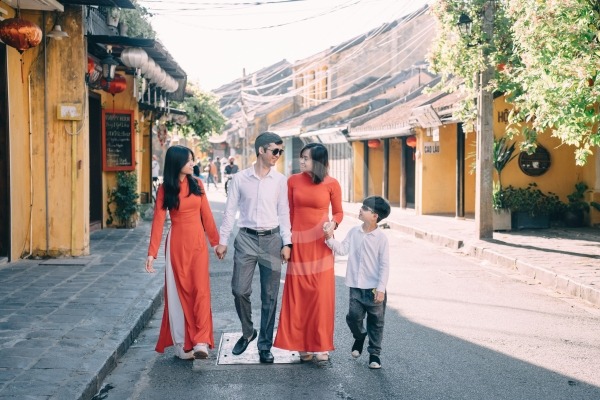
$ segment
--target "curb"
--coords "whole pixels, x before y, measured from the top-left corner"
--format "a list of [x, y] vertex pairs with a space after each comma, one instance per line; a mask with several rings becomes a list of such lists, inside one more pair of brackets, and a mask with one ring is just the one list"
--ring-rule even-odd
[[[106, 378], [117, 365], [118, 360], [124, 355], [135, 341], [138, 336], [145, 328], [152, 317], [162, 304], [164, 286], [160, 281], [160, 288], [151, 293], [146, 293], [138, 298], [130, 313], [131, 319], [131, 324], [117, 331], [116, 327], [113, 331], [118, 338], [115, 346], [113, 346], [110, 352], [88, 384], [84, 387], [78, 398], [80, 400], [88, 400], [93, 398], [102, 389], [103, 383]], [[67, 398], [62, 396], [66, 393], [58, 393], [55, 398]]]

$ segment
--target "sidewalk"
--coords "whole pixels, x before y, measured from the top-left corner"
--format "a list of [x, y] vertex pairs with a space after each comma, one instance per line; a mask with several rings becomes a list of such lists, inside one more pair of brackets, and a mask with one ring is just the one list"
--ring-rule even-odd
[[[91, 233], [91, 256], [70, 259], [26, 260], [0, 265], [0, 399], [91, 399], [101, 387], [102, 382], [150, 319], [162, 302], [162, 294], [164, 258], [159, 257], [155, 265], [158, 272], [152, 275], [145, 272], [143, 266], [149, 238], [150, 222], [143, 222], [136, 229], [107, 229]], [[584, 299], [600, 307], [600, 229], [557, 229], [500, 233], [494, 234], [494, 242], [474, 241], [474, 221], [446, 217], [425, 216], [417, 217], [412, 211], [394, 208], [386, 221], [390, 227], [418, 237], [518, 271], [562, 292]], [[348, 216], [357, 216], [360, 204], [345, 203], [344, 208]]]

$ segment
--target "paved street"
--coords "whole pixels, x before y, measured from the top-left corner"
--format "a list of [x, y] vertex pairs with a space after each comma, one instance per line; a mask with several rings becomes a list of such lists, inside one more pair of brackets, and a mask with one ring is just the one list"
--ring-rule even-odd
[[[336, 265], [337, 285], [337, 302], [335, 346], [331, 362], [323, 364], [253, 365], [217, 365], [217, 351], [213, 351], [208, 361], [180, 361], [169, 351], [162, 355], [153, 352], [162, 310], [157, 313], [116, 369], [105, 381], [105, 385], [98, 399], [153, 399], [195, 397], [207, 399], [304, 398], [386, 399], [390, 398], [423, 399], [533, 399], [600, 398], [600, 378], [596, 373], [600, 365], [600, 349], [596, 346], [600, 311], [582, 301], [561, 296], [518, 273], [469, 257], [458, 251], [434, 245], [394, 230], [386, 230], [391, 246], [391, 258], [394, 264], [389, 285], [382, 369], [378, 371], [368, 370], [366, 355], [354, 361], [349, 353], [352, 340], [344, 321], [347, 302], [347, 290], [344, 284], [345, 258], [339, 259]], [[211, 283], [213, 295], [213, 311], [217, 341], [223, 332], [240, 332], [230, 291], [231, 259], [230, 253], [225, 261], [211, 260]], [[340, 226], [339, 237], [359, 221], [349, 216]], [[254, 293], [254, 315], [259, 316], [258, 300], [259, 286], [255, 278]], [[214, 209], [217, 215], [223, 204], [214, 202]]]
[[[342, 281], [344, 263], [338, 263], [336, 347], [331, 364], [321, 369], [315, 365], [285, 365], [265, 371], [272, 366], [216, 366], [214, 351], [207, 363], [178, 361], [170, 351], [161, 356], [154, 352], [163, 279], [162, 272], [151, 276], [142, 270], [150, 230], [147, 222], [132, 230], [108, 229], [92, 233], [91, 256], [76, 259], [26, 260], [0, 266], [0, 399], [90, 399], [102, 388], [101, 398], [165, 398], [189, 397], [224, 398], [267, 396], [334, 398], [487, 398], [599, 398], [597, 329], [599, 325], [597, 303], [584, 301], [597, 299], [600, 250], [597, 229], [532, 231], [495, 234], [494, 242], [472, 242], [473, 221], [442, 217], [416, 217], [408, 211], [394, 209], [388, 222], [392, 229], [385, 231], [394, 243], [392, 259], [398, 263], [389, 286], [389, 301], [382, 371], [369, 371], [364, 357], [357, 362], [346, 355], [351, 342], [344, 323], [346, 292]], [[232, 263], [213, 261], [211, 271], [216, 337], [222, 332], [239, 330], [229, 287]], [[225, 199], [223, 193], [208, 192], [219, 221]], [[561, 281], [579, 292], [568, 295], [555, 283]], [[340, 227], [340, 234], [356, 223], [349, 216]], [[358, 204], [344, 204], [348, 216], [359, 209]], [[119, 369], [107, 379], [107, 374], [119, 363]], [[158, 259], [157, 268], [162, 271], [163, 260]]]

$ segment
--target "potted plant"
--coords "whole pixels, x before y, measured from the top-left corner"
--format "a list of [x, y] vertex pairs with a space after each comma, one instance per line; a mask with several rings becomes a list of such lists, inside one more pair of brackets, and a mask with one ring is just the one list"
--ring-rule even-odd
[[544, 193], [538, 188], [536, 183], [530, 183], [527, 188], [515, 188], [511, 186], [507, 187], [504, 191], [504, 203], [512, 212], [512, 229], [537, 228], [549, 228], [551, 220], [560, 218], [564, 212], [566, 206], [554, 192]]
[[571, 227], [580, 227], [588, 225], [590, 208], [592, 207], [599, 211], [600, 211], [600, 203], [594, 202], [589, 202], [585, 201], [585, 193], [587, 192], [588, 188], [587, 184], [583, 182], [579, 182], [575, 184], [575, 190], [567, 196], [568, 201], [564, 215], [564, 221], [566, 226]]
[[[108, 216], [106, 224], [111, 226], [115, 221], [115, 216], [119, 224], [116, 227], [123, 228], [131, 228], [136, 226], [139, 207], [138, 201], [139, 195], [137, 192], [137, 174], [133, 171], [119, 171], [117, 174], [117, 187], [108, 190], [107, 212]], [[115, 211], [112, 211], [111, 204], [114, 204]]]
[[498, 183], [494, 182], [493, 186], [492, 199], [494, 212], [493, 217], [493, 230], [511, 230], [511, 211], [506, 205], [504, 201], [504, 194], [502, 184], [501, 175], [503, 170], [510, 161], [517, 156], [513, 154], [515, 150], [515, 142], [509, 145], [507, 142], [506, 137], [502, 137], [494, 140], [493, 151], [493, 165], [498, 175]]

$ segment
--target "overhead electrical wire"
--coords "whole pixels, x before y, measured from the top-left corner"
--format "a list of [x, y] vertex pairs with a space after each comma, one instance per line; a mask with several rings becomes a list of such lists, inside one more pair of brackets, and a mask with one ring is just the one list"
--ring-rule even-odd
[[[321, 59], [307, 61], [305, 66], [296, 70], [294, 76], [283, 79], [283, 82], [287, 82], [296, 76], [314, 68], [314, 65], [322, 64], [332, 57], [342, 52], [348, 48], [353, 47], [357, 41], [363, 39], [362, 43], [353, 48], [353, 52], [348, 55], [345, 55], [344, 59], [339, 63], [334, 65], [330, 72], [334, 72], [343, 67], [345, 63], [350, 62], [349, 57], [361, 53], [365, 46], [369, 45], [369, 41], [374, 39], [388, 27], [388, 26], [396, 21], [396, 20], [383, 24], [377, 28], [373, 29], [369, 32], [355, 37], [345, 42], [344, 45], [335, 47], [336, 51], [332, 52], [324, 51], [324, 54]], [[412, 13], [399, 18], [401, 24], [408, 22], [420, 14], [423, 10], [417, 10]], [[396, 13], [401, 14], [405, 14], [405, 7], [403, 7]], [[271, 82], [266, 85], [269, 86], [273, 86], [278, 84], [281, 82]], [[258, 89], [263, 89], [264, 87], [259, 86]], [[225, 96], [229, 93], [221, 93]]]

